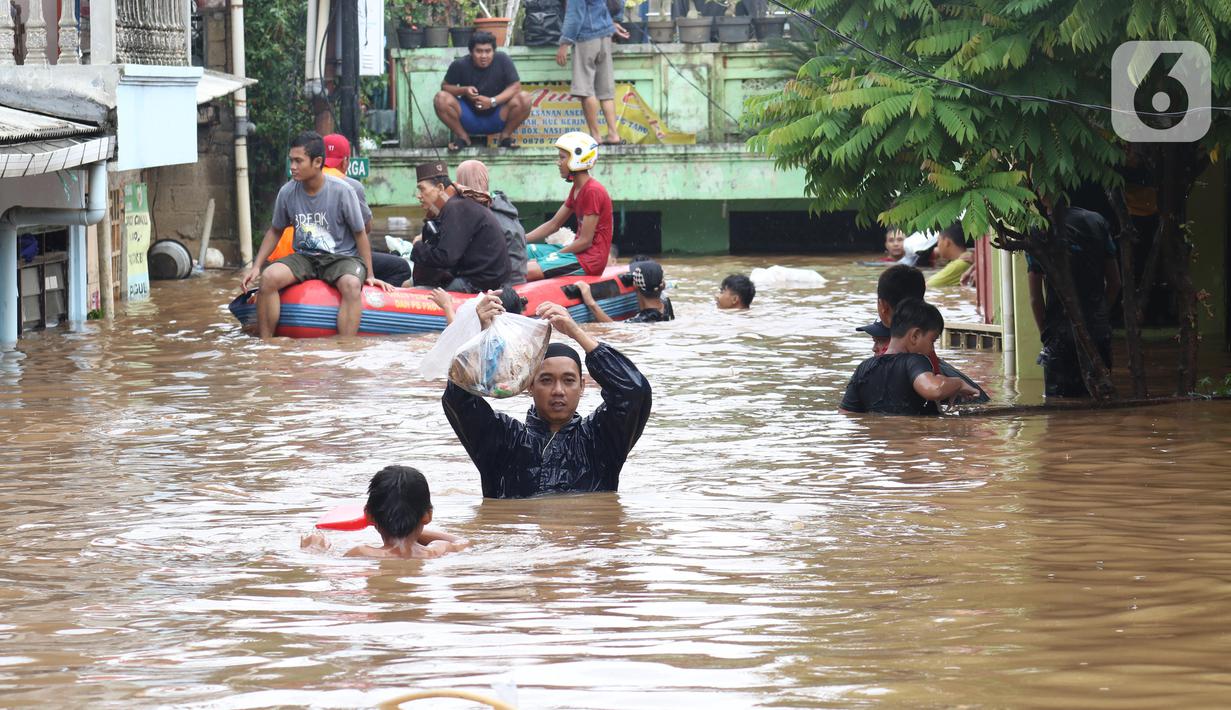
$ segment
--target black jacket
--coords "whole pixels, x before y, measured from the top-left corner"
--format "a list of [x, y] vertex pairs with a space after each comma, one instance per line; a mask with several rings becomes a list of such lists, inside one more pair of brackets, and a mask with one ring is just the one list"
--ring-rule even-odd
[[463, 277], [479, 290], [497, 289], [509, 281], [509, 258], [504, 233], [492, 212], [486, 207], [468, 198], [457, 196], [448, 200], [441, 209], [439, 215], [440, 235], [438, 240], [430, 243], [427, 236], [412, 247], [412, 259], [417, 267], [423, 266], [447, 272], [453, 277]]
[[524, 423], [494, 411], [486, 401], [449, 382], [442, 399], [445, 414], [480, 473], [483, 495], [490, 498], [521, 498], [554, 493], [615, 491], [618, 487], [619, 475], [629, 452], [640, 437], [651, 410], [651, 386], [628, 358], [602, 343], [584, 358], [590, 374], [602, 387], [603, 403], [585, 420], [577, 415], [554, 435], [532, 406]]

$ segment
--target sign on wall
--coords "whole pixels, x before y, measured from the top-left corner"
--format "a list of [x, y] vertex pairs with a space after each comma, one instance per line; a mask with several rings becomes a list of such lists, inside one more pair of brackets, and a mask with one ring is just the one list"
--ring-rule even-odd
[[359, 55], [359, 75], [364, 76], [381, 76], [384, 72], [384, 0], [359, 0], [358, 7]]
[[[536, 84], [524, 83], [522, 88], [530, 94], [533, 109], [530, 116], [513, 135], [524, 146], [551, 146], [562, 133], [573, 131], [587, 132], [587, 128], [580, 101], [571, 96], [568, 84]], [[640, 96], [631, 84], [618, 84], [616, 88], [615, 105], [619, 134], [628, 144], [695, 144], [695, 134], [672, 131], [665, 127], [658, 116]], [[499, 136], [489, 136], [489, 143], [494, 143]], [[600, 111], [600, 128], [606, 124]]]
[[127, 296], [129, 301], [143, 301], [149, 299], [150, 289], [147, 256], [151, 244], [150, 221], [147, 187], [144, 183], [135, 183], [124, 186], [124, 209], [123, 236], [127, 258]]
[[[370, 160], [366, 157], [349, 157], [346, 165], [345, 174], [349, 177], [362, 181], [370, 176]], [[290, 159], [288, 158], [285, 163], [286, 167], [286, 175], [287, 179], [291, 179]]]

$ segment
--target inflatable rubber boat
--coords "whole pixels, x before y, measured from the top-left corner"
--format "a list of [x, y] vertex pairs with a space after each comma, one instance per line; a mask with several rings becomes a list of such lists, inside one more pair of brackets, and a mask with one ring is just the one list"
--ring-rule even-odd
[[[589, 282], [595, 301], [614, 320], [626, 319], [637, 313], [637, 298], [627, 266], [609, 266], [601, 276], [564, 276], [516, 285], [513, 289], [526, 300], [524, 314], [533, 315], [541, 303], [552, 302], [566, 306], [575, 321], [582, 323], [594, 320], [573, 284], [579, 281]], [[362, 293], [362, 310], [359, 335], [385, 335], [444, 331], [446, 324], [444, 313], [430, 298], [430, 290], [421, 288], [398, 288], [390, 292], [364, 285]], [[320, 280], [309, 280], [283, 289], [281, 293], [281, 310], [276, 335], [297, 338], [336, 336], [336, 320], [340, 297], [336, 289]], [[230, 303], [229, 310], [244, 327], [256, 327], [255, 291], [249, 291]], [[455, 306], [475, 295], [451, 292]]]

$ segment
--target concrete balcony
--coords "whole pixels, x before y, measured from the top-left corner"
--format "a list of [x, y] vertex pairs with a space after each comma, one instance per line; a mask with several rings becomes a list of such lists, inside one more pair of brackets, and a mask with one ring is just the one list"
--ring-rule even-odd
[[[762, 43], [737, 44], [616, 44], [613, 49], [615, 79], [618, 84], [630, 83], [669, 129], [696, 134], [698, 143], [725, 143], [741, 135], [738, 124], [746, 97], [779, 91], [789, 76], [786, 53]], [[445, 71], [453, 60], [466, 54], [466, 48], [428, 48], [412, 50], [393, 50], [397, 81], [396, 91], [400, 148], [446, 145], [445, 127], [433, 115], [431, 100], [440, 87]], [[572, 66], [559, 67], [555, 62], [555, 48], [516, 46], [502, 49], [514, 61], [523, 84], [569, 84]]]
[[[744, 141], [750, 130], [739, 125], [747, 97], [780, 91], [790, 74], [788, 54], [762, 43], [737, 44], [626, 44], [613, 47], [616, 84], [630, 84], [667, 130], [695, 134], [695, 145], [634, 145], [603, 148], [594, 174], [607, 188], [617, 211], [617, 244], [645, 252], [719, 253], [768, 249], [771, 236], [780, 248], [791, 249], [795, 243], [827, 250], [875, 247], [877, 238], [855, 228], [849, 215], [809, 216], [802, 169], [779, 169], [768, 156], [750, 151]], [[492, 188], [505, 191], [518, 206], [527, 227], [535, 226], [542, 215], [554, 212], [568, 192], [555, 167], [555, 150], [549, 146], [526, 146], [514, 151], [478, 147], [446, 154], [447, 130], [434, 115], [433, 98], [451, 61], [466, 54], [466, 48], [393, 49], [399, 146], [372, 153], [372, 171], [367, 183], [369, 201], [377, 205], [402, 205], [415, 203], [415, 164], [443, 158], [452, 168], [465, 159], [480, 159], [488, 165]], [[525, 89], [570, 83], [571, 68], [556, 65], [554, 47], [517, 47], [502, 49], [513, 59]]]

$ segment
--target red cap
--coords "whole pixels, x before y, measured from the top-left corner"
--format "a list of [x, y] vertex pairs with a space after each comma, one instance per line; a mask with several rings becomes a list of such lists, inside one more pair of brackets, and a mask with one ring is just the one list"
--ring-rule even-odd
[[324, 166], [336, 169], [343, 169], [345, 162], [350, 156], [350, 152], [351, 148], [348, 140], [344, 135], [335, 133], [324, 136], [323, 140], [325, 148]]

